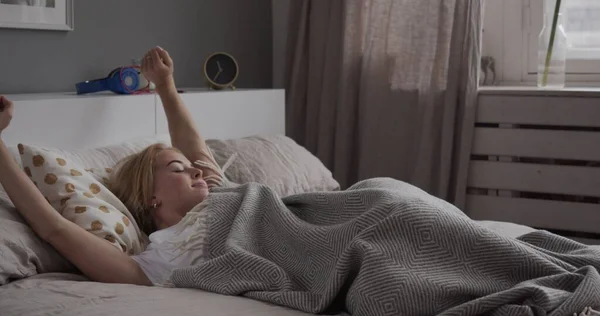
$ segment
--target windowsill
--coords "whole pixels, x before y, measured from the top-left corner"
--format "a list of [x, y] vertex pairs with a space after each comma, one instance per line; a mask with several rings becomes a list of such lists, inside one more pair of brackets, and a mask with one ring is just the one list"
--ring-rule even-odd
[[570, 97], [600, 97], [600, 87], [568, 87], [561, 89], [542, 89], [535, 86], [481, 86], [477, 92], [481, 95], [510, 95], [543, 96]]

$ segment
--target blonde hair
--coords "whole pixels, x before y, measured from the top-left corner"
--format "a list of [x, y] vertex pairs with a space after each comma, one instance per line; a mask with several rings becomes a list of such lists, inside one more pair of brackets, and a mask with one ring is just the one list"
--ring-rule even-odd
[[109, 185], [111, 190], [124, 204], [131, 213], [142, 231], [148, 235], [156, 230], [150, 211], [151, 207], [150, 202], [152, 197], [154, 186], [154, 162], [157, 155], [164, 150], [171, 150], [181, 152], [175, 148], [160, 144], [152, 144], [140, 152], [129, 156], [123, 159], [118, 163]]

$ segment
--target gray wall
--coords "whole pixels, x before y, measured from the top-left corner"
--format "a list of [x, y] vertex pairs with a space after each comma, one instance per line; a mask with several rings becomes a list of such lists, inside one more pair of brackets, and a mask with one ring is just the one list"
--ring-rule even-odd
[[290, 5], [292, 0], [272, 0], [273, 39], [273, 88], [284, 88], [284, 79], [287, 39], [288, 25]]
[[0, 29], [0, 93], [66, 92], [74, 90], [75, 82], [104, 77], [115, 67], [129, 64], [132, 58], [140, 58], [148, 48], [158, 45], [168, 50], [175, 61], [175, 78], [179, 87], [203, 87], [202, 65], [206, 56], [212, 51], [227, 51], [234, 55], [240, 65], [240, 74], [236, 86], [242, 88], [270, 88], [272, 84], [272, 27], [271, 1], [264, 0], [75, 0], [75, 30], [70, 32], [29, 30]]

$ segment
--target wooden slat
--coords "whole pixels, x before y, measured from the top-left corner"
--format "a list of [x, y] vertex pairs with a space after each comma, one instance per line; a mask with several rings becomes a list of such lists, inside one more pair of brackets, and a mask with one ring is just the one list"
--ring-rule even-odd
[[466, 213], [475, 220], [489, 220], [511, 222], [533, 227], [580, 232], [600, 233], [600, 204], [593, 204], [514, 198], [508, 198], [479, 195], [468, 195], [466, 205]]
[[483, 161], [472, 161], [469, 168], [468, 185], [470, 187], [533, 192], [591, 196], [600, 197], [600, 168], [550, 165], [515, 163], [510, 163]]
[[489, 128], [475, 128], [472, 153], [482, 155], [490, 155], [546, 158], [600, 161], [600, 132], [566, 131], [521, 129]]
[[476, 122], [485, 123], [497, 123], [520, 124], [563, 126], [584, 127], [600, 127], [600, 98], [575, 98], [557, 97], [523, 96], [480, 95], [478, 99], [478, 104]]
[[600, 239], [596, 239], [577, 237], [568, 237], [568, 238], [584, 244], [591, 245], [600, 245]]

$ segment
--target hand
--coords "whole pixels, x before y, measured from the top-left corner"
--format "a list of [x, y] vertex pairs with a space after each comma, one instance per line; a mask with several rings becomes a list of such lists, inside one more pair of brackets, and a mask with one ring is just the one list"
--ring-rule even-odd
[[218, 77], [223, 70], [222, 69], [220, 65], [220, 63], [221, 62], [217, 61], [218, 71], [214, 78], [213, 77], [213, 81], [216, 81]]
[[4, 96], [0, 96], [0, 133], [6, 129], [9, 125], [13, 116], [13, 112], [14, 108], [13, 106], [13, 102], [9, 100], [5, 97]]
[[148, 51], [143, 58], [142, 67], [142, 73], [146, 79], [154, 83], [158, 89], [165, 86], [172, 85], [174, 86], [173, 73], [174, 71], [173, 62], [167, 51], [159, 47], [157, 47]]
[[213, 81], [216, 81], [222, 71], [223, 70], [219, 70], [213, 79]]

